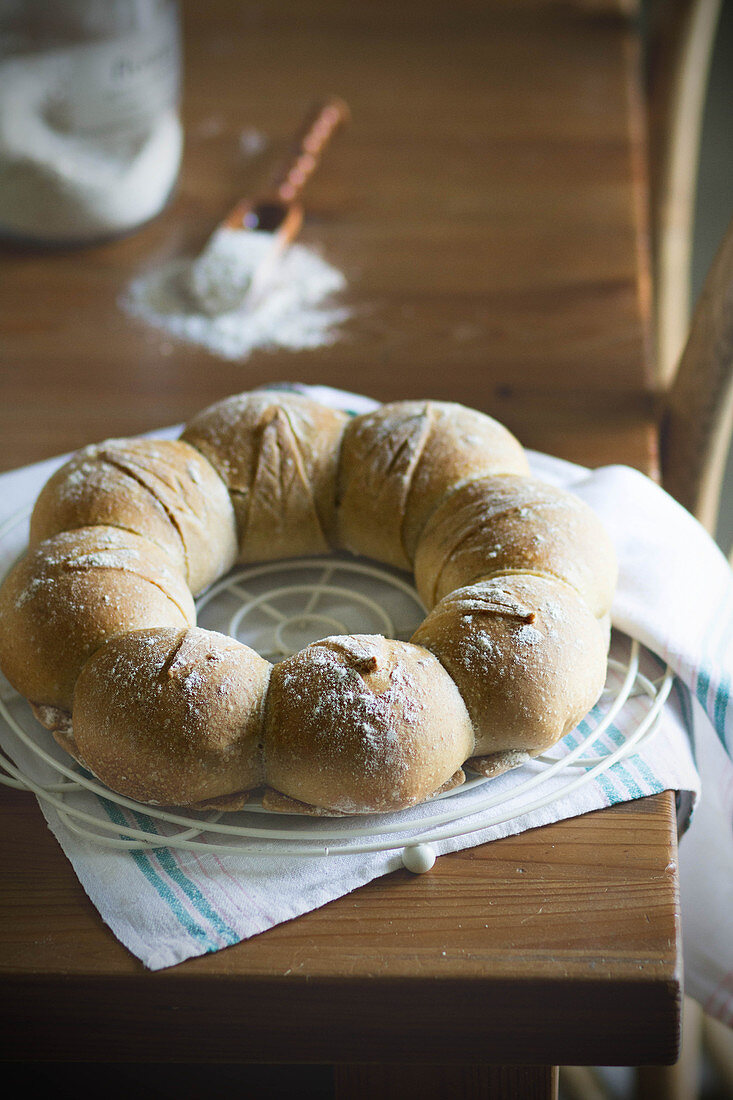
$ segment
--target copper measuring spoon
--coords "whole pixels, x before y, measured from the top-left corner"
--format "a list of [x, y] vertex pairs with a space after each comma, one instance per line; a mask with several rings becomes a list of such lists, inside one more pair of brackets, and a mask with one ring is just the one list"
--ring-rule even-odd
[[[298, 200], [319, 162], [324, 150], [337, 128], [351, 117], [347, 106], [342, 99], [331, 98], [316, 106], [308, 115], [295, 137], [283, 170], [277, 175], [271, 189], [255, 201], [243, 199], [234, 206], [214, 233], [192, 270], [189, 288], [205, 312], [216, 314], [243, 307], [252, 308], [265, 292], [272, 273], [281, 255], [298, 234], [303, 222], [303, 207]], [[254, 262], [237, 255], [238, 234], [267, 234], [270, 240], [254, 257]]]

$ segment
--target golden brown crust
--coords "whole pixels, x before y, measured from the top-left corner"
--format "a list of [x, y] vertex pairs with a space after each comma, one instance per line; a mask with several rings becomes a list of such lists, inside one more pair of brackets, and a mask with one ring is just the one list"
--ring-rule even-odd
[[445, 497], [431, 516], [418, 543], [415, 561], [415, 579], [419, 594], [429, 608], [453, 590], [508, 571], [537, 573], [560, 578], [575, 587], [597, 617], [608, 613], [616, 584], [615, 554], [609, 537], [595, 513], [577, 496], [530, 477], [508, 475], [479, 478], [466, 483]]
[[254, 392], [226, 399], [203, 411], [187, 424], [181, 437], [206, 456], [227, 485], [233, 501], [239, 529], [239, 561], [246, 562], [326, 553], [331, 545], [334, 526], [335, 479], [341, 437], [347, 418], [346, 414], [320, 405], [298, 394]]
[[76, 749], [87, 767], [108, 786], [146, 803], [185, 805], [231, 807], [232, 801], [241, 806], [241, 792], [257, 787], [264, 779], [262, 760], [262, 712], [271, 666], [249, 647], [218, 633], [195, 628], [182, 631], [156, 628], [131, 632], [109, 642], [86, 663], [76, 684], [72, 718]]
[[14, 567], [0, 590], [0, 665], [12, 685], [31, 702], [71, 710], [75, 681], [85, 661], [109, 638], [146, 626], [160, 625], [180, 628], [195, 622], [195, 606], [185, 582], [160, 547], [136, 534], [111, 527], [95, 526], [62, 533], [37, 545]]
[[269, 812], [302, 815], [312, 817], [340, 817], [349, 816], [345, 813], [335, 810], [330, 810], [303, 802], [285, 795], [267, 786], [262, 793], [262, 807]]
[[30, 703], [30, 708], [38, 722], [51, 732], [58, 745], [79, 763], [83, 765], [73, 736], [72, 719], [71, 711], [63, 710], [59, 708], [45, 705], [38, 705]]
[[353, 813], [394, 811], [425, 800], [453, 776], [473, 747], [473, 730], [463, 702], [454, 683], [432, 655], [420, 647], [374, 635], [332, 637], [313, 644], [274, 667], [267, 704], [265, 726], [265, 766], [268, 785], [291, 798], [326, 810]]
[[174, 566], [182, 572], [195, 595], [232, 567], [237, 553], [236, 520], [227, 488], [209, 462], [195, 449], [182, 441], [135, 438], [109, 440], [80, 450], [49, 479], [37, 499], [31, 519], [29, 544], [33, 546], [63, 531], [94, 525], [116, 526], [150, 539], [168, 554]]
[[426, 521], [445, 494], [466, 479], [497, 472], [528, 473], [527, 459], [519, 443], [504, 427], [486, 415], [452, 403], [428, 401], [407, 401], [384, 405], [351, 421], [344, 433], [339, 466], [337, 516], [339, 546], [404, 569], [411, 569], [418, 540]]
[[208, 798], [198, 802], [191, 803], [188, 809], [198, 812], [214, 811], [219, 812], [236, 812], [245, 808], [253, 799], [254, 790], [246, 790], [214, 798]]
[[32, 713], [39, 723], [55, 734], [65, 736], [71, 732], [71, 711], [57, 707], [29, 702]]
[[[350, 816], [345, 812], [312, 805], [287, 796], [267, 786], [262, 793], [262, 807], [269, 812], [296, 814], [314, 817], [337, 817]], [[466, 778], [465, 773], [461, 767], [433, 793], [434, 796], [448, 792], [463, 784]]]
[[466, 761], [466, 767], [487, 778], [494, 778], [530, 761], [532, 757], [529, 753], [516, 750], [509, 750], [470, 758]]

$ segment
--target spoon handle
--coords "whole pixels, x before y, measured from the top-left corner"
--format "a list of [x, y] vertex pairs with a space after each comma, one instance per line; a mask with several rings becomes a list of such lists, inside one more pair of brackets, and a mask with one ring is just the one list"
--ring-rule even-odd
[[222, 223], [225, 228], [234, 229], [258, 228], [278, 233], [285, 242], [292, 240], [299, 230], [303, 213], [295, 202], [317, 165], [321, 155], [336, 129], [351, 116], [344, 100], [331, 98], [315, 106], [297, 133], [284, 166], [276, 176], [269, 192], [253, 203], [251, 199], [243, 199], [234, 206]]
[[284, 169], [275, 179], [274, 190], [274, 198], [286, 205], [290, 205], [298, 198], [316, 167], [324, 149], [339, 126], [349, 119], [349, 111], [345, 102], [338, 98], [330, 98], [316, 106], [307, 118], [295, 140], [293, 149]]

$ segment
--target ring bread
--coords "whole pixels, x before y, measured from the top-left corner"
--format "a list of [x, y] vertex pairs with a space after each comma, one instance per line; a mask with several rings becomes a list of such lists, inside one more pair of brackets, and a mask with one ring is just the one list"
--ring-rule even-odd
[[190, 445], [176, 440], [121, 439], [83, 448], [54, 474], [41, 491], [32, 513], [29, 540], [32, 546], [60, 532], [87, 526], [112, 524], [142, 535], [159, 545], [183, 573], [194, 596], [233, 566], [237, 552], [236, 521], [228, 490], [209, 462]]
[[[234, 809], [258, 786], [266, 807], [318, 813], [391, 812], [416, 803], [462, 780], [464, 762], [490, 776], [541, 753], [571, 729], [597, 701], [604, 685], [609, 635], [608, 612], [617, 575], [613, 549], [597, 518], [580, 500], [530, 477], [524, 451], [510, 432], [483, 414], [448, 402], [398, 402], [352, 419], [298, 394], [254, 392], [219, 402], [192, 419], [173, 448], [150, 440], [116, 440], [80, 451], [43, 489], [33, 515], [31, 547], [0, 588], [0, 667], [62, 744], [114, 790], [142, 801]], [[338, 635], [312, 644], [273, 666], [242, 644], [197, 628], [192, 594], [216, 579], [232, 562], [322, 553], [331, 548], [351, 550], [397, 567], [410, 568], [430, 613], [408, 643], [371, 635]]]

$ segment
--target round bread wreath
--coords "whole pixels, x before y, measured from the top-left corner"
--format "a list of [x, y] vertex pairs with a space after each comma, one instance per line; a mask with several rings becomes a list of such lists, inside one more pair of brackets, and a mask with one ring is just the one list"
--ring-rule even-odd
[[[111, 789], [145, 803], [237, 810], [257, 788], [270, 808], [329, 814], [382, 812], [403, 809], [463, 781], [465, 763], [489, 777], [528, 760], [569, 732], [596, 702], [604, 686], [616, 565], [611, 542], [596, 515], [578, 497], [532, 478], [523, 448], [508, 430], [487, 415], [450, 402], [399, 401], [353, 417], [295, 392], [253, 391], [218, 402], [190, 420], [178, 440], [117, 439], [81, 449], [48, 480], [33, 508], [28, 551], [0, 588], [0, 668], [64, 748]], [[234, 638], [197, 627], [194, 599], [235, 564], [323, 554], [342, 550], [411, 572], [428, 615], [408, 642], [367, 634], [327, 636], [274, 665]]]

